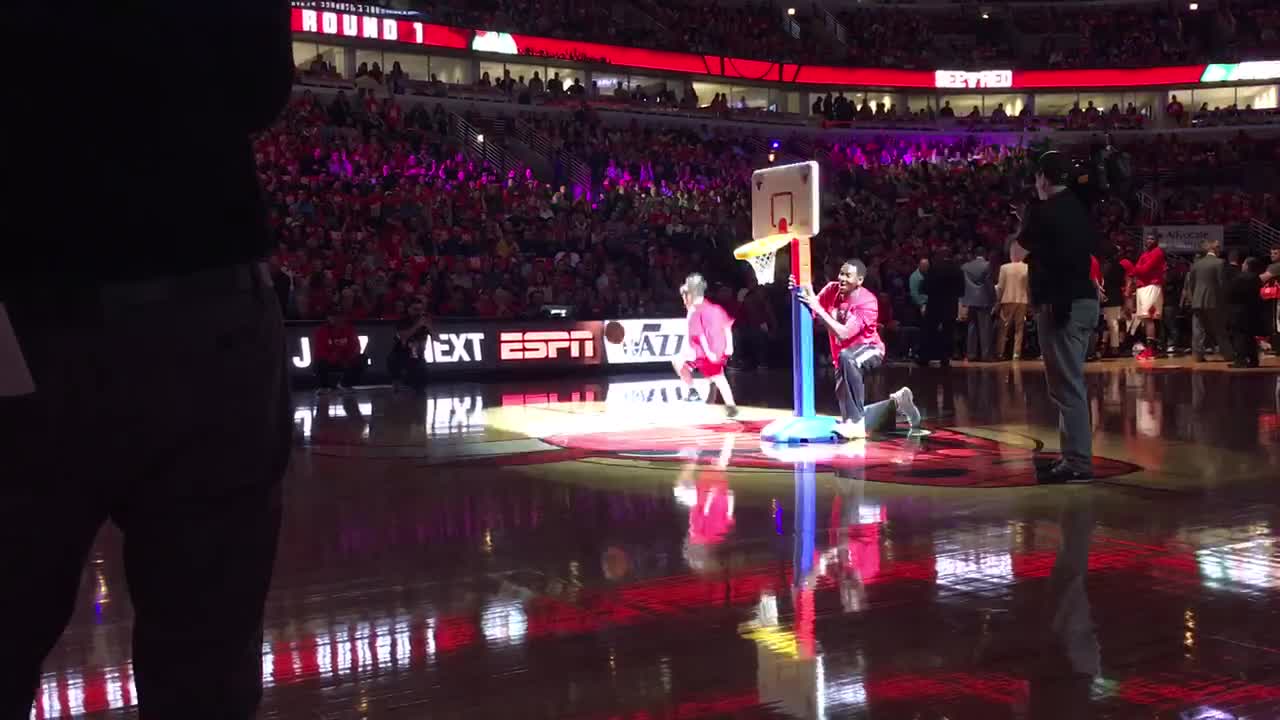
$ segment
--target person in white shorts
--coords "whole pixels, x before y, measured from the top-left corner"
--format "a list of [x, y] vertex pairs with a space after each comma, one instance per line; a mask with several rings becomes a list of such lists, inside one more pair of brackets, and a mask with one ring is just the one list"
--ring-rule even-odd
[[1147, 235], [1144, 239], [1145, 250], [1135, 265], [1126, 260], [1122, 261], [1124, 267], [1137, 283], [1135, 319], [1143, 320], [1145, 327], [1145, 347], [1137, 357], [1144, 359], [1152, 359], [1155, 355], [1154, 347], [1158, 341], [1157, 324], [1162, 318], [1164, 302], [1163, 293], [1163, 285], [1166, 268], [1165, 256], [1155, 235]]

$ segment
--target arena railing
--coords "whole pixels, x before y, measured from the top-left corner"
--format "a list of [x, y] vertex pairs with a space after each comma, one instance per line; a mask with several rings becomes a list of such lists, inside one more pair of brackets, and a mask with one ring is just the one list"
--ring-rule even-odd
[[515, 119], [514, 126], [516, 139], [544, 159], [553, 166], [557, 161], [563, 165], [565, 174], [573, 188], [575, 198], [585, 194], [589, 199], [594, 193], [593, 177], [589, 167], [581, 158], [571, 151], [555, 148], [550, 140], [536, 128], [523, 120]]
[[1144, 190], [1139, 190], [1137, 193], [1138, 202], [1141, 209], [1144, 220], [1153, 222], [1158, 220], [1160, 215], [1160, 202], [1154, 195]]
[[455, 138], [459, 140], [469, 153], [505, 174], [506, 172], [519, 169], [519, 163], [513, 160], [500, 144], [492, 139], [488, 138], [458, 113], [450, 112], [450, 122]]
[[1251, 248], [1260, 255], [1264, 255], [1273, 248], [1280, 247], [1280, 230], [1265, 222], [1256, 218], [1251, 218], [1249, 224], [1249, 236]]

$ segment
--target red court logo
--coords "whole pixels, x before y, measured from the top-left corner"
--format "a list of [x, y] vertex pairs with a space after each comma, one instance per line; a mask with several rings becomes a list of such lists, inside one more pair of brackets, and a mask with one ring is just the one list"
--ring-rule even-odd
[[554, 360], [564, 358], [577, 358], [588, 359], [596, 357], [596, 342], [590, 330], [556, 330], [552, 331], [502, 332], [499, 336], [499, 358], [504, 361]]

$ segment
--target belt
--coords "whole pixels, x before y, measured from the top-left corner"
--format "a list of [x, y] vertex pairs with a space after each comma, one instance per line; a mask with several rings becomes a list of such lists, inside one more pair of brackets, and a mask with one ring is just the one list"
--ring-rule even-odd
[[88, 288], [61, 288], [46, 286], [32, 292], [22, 292], [2, 300], [8, 307], [16, 325], [25, 324], [37, 326], [94, 324], [102, 321], [105, 316], [127, 308], [194, 298], [242, 293], [273, 286], [271, 275], [265, 263], [257, 261], [206, 269], [184, 274], [164, 276], [134, 282], [114, 283]]
[[274, 285], [266, 263], [254, 262], [197, 271], [184, 275], [168, 276], [137, 282], [104, 285], [97, 293], [103, 306], [139, 305], [182, 298], [250, 291]]

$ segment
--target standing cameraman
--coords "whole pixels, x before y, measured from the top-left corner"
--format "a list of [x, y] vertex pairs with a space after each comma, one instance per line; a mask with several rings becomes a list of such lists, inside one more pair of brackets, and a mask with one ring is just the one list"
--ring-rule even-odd
[[1091, 422], [1083, 371], [1089, 342], [1100, 312], [1096, 287], [1090, 277], [1091, 257], [1100, 245], [1086, 207], [1066, 186], [1070, 169], [1068, 159], [1053, 150], [1042, 155], [1037, 164], [1035, 184], [1040, 202], [1028, 207], [1017, 242], [1029, 252], [1031, 302], [1035, 315], [1050, 397], [1059, 410], [1061, 460], [1041, 472], [1041, 482], [1089, 482], [1092, 478], [1092, 451]]

